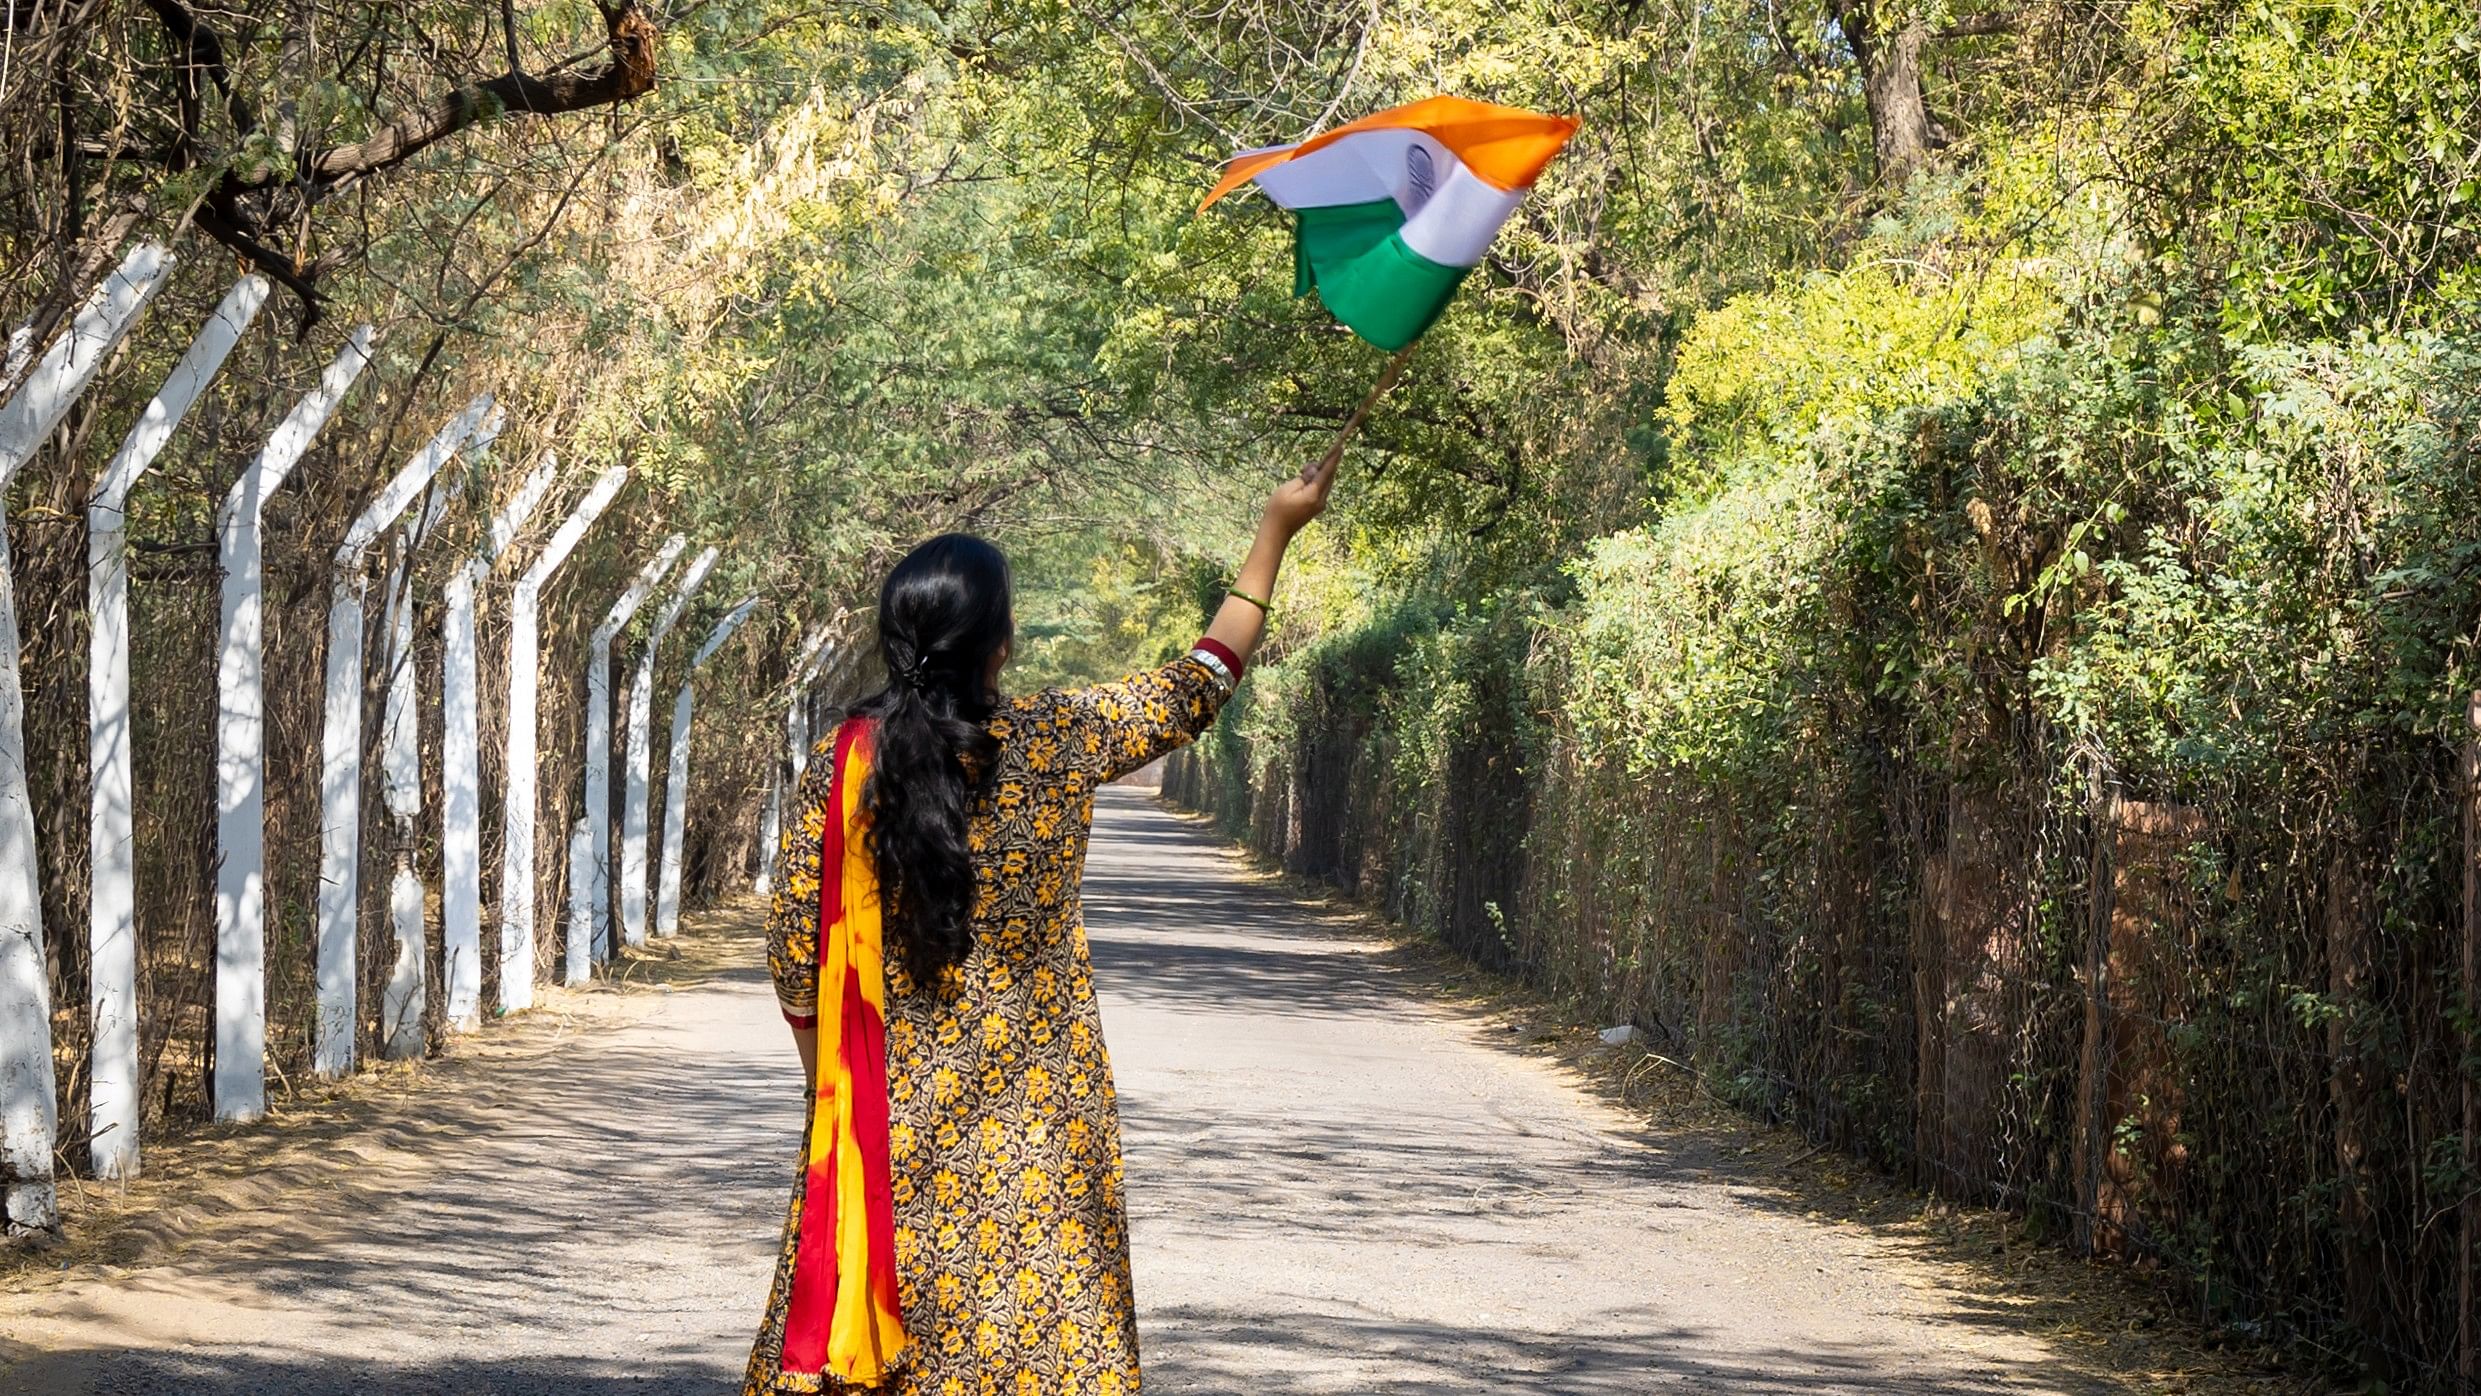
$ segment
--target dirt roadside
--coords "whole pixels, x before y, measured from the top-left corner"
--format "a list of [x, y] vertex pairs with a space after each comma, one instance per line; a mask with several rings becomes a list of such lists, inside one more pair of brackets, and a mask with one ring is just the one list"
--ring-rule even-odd
[[417, 1062], [381, 1063], [336, 1083], [270, 1080], [269, 1113], [254, 1124], [195, 1126], [145, 1145], [143, 1176], [123, 1183], [62, 1178], [59, 1197], [66, 1225], [58, 1238], [0, 1245], [0, 1293], [27, 1292], [100, 1268], [127, 1270], [171, 1261], [186, 1242], [235, 1226], [249, 1226], [298, 1193], [339, 1189], [354, 1172], [407, 1164], [491, 1116], [527, 1063], [558, 1055], [582, 1035], [606, 1031], [639, 1015], [645, 1000], [757, 964], [747, 927], [763, 910], [755, 898], [684, 916], [681, 934], [642, 950], [626, 949], [613, 976], [578, 988], [538, 987], [535, 1010], [452, 1040], [446, 1053]]

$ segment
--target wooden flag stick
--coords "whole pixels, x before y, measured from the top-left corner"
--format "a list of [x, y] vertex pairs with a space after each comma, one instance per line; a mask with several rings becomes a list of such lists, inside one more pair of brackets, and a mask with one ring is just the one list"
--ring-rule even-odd
[[1304, 467], [1300, 477], [1305, 481], [1336, 468], [1347, 445], [1378, 401], [1399, 377], [1418, 343], [1416, 339], [1396, 352], [1389, 360], [1376, 383], [1340, 428], [1324, 457], [1313, 465]]

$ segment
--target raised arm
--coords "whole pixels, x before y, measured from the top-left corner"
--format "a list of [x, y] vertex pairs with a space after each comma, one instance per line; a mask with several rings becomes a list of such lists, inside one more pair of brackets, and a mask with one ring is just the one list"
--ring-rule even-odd
[[1071, 755], [1089, 779], [1104, 783], [1145, 765], [1191, 740], [1213, 721], [1263, 637], [1280, 561], [1294, 535], [1323, 509], [1333, 482], [1333, 464], [1323, 461], [1280, 485], [1264, 507], [1257, 533], [1229, 595], [1190, 654], [1166, 667], [1060, 695], [1071, 721], [1083, 734]]
[[1210, 623], [1205, 638], [1228, 649], [1242, 665], [1252, 657], [1262, 640], [1283, 556], [1295, 535], [1324, 509], [1334, 481], [1335, 466], [1331, 459], [1318, 462], [1297, 476], [1289, 477], [1273, 492], [1263, 510], [1257, 532], [1233, 586]]

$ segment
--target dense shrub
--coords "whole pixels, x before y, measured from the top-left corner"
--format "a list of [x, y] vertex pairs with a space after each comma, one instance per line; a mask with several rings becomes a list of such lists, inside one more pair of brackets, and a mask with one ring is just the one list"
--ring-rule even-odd
[[2470, 1004], [2460, 974], [2465, 839], [2455, 771], [2464, 742], [2481, 518], [2470, 340], [2428, 331], [2226, 352], [2218, 327], [2138, 314], [2135, 296], [2071, 296], [2019, 279], [1958, 335], [1954, 281], [1862, 266], [1731, 304], [1689, 335], [1668, 410], [1674, 446], [1701, 474], [1657, 522], [1597, 540], [1556, 579], [1473, 603], [1414, 602], [1290, 653], [1173, 786], [1294, 866], [1379, 897], [1394, 915], [1652, 1033], [1736, 1100], [2102, 1251], [2169, 1260], [2217, 1317], [2288, 1333], [2439, 1387], [2454, 1329], [2453, 1208], [2477, 1184], [2461, 1155]]

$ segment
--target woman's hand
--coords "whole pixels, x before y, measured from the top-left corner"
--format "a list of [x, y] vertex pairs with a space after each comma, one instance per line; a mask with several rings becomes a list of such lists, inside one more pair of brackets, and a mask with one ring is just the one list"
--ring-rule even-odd
[[1243, 596], [1271, 602], [1281, 560], [1295, 535], [1326, 508], [1341, 451], [1334, 451], [1278, 486], [1269, 497], [1261, 515], [1256, 538], [1237, 575], [1235, 586], [1211, 621], [1207, 635], [1245, 662], [1253, 655], [1263, 637], [1270, 611]]
[[1280, 529], [1287, 540], [1322, 512], [1330, 495], [1337, 469], [1337, 452], [1304, 468], [1298, 475], [1287, 478], [1270, 496], [1262, 514], [1263, 523]]

